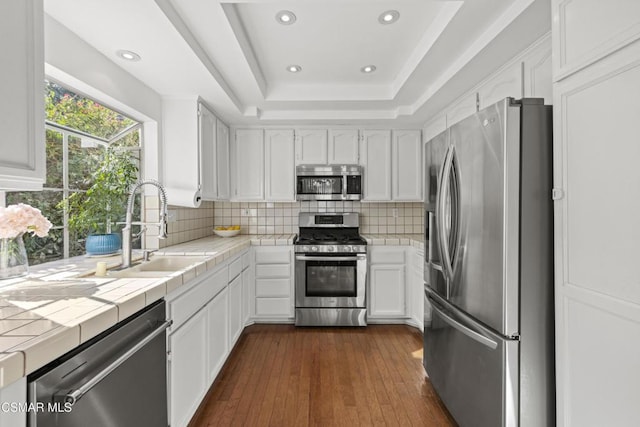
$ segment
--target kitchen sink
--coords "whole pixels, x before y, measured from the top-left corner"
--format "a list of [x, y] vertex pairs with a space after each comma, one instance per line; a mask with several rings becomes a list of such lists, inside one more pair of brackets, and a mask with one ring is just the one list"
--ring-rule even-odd
[[199, 256], [153, 256], [150, 261], [140, 263], [122, 271], [149, 272], [172, 272], [182, 270], [193, 265], [206, 261], [207, 257]]
[[[155, 278], [168, 276], [174, 272], [185, 270], [207, 260], [206, 256], [155, 256], [149, 261], [139, 263], [125, 269], [117, 269], [108, 270], [105, 277], [122, 278]], [[81, 277], [98, 277], [93, 272]]]

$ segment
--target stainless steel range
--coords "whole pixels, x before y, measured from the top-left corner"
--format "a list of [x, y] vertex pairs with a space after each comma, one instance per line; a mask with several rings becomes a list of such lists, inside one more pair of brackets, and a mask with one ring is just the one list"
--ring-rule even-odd
[[295, 243], [295, 279], [296, 297], [295, 324], [299, 326], [366, 326], [366, 300], [365, 296], [367, 263], [366, 242], [359, 234], [359, 220], [358, 213], [305, 213], [299, 213], [299, 235]]

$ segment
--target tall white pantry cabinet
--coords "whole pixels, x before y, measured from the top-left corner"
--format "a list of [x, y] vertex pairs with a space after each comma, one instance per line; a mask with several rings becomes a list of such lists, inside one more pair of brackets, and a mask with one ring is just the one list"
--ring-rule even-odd
[[631, 426], [640, 423], [640, 265], [640, 83], [640, 1], [632, 0], [553, 0], [553, 54], [555, 249], [557, 420], [559, 426]]

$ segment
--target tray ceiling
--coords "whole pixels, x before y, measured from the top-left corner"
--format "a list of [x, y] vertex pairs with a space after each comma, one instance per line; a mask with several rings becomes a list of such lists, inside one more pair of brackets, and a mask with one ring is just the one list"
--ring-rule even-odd
[[[83, 0], [45, 0], [45, 11], [57, 21], [163, 96], [200, 96], [231, 124], [282, 123], [379, 123], [383, 121], [421, 124], [434, 111], [433, 106], [449, 101], [496, 69], [503, 57], [510, 58], [550, 29], [549, 0], [480, 0], [454, 1], [432, 0], [300, 0], [287, 2], [266, 0], [241, 1], [199, 0]], [[137, 62], [126, 62], [114, 55], [120, 49], [133, 50], [143, 58]], [[295, 23], [288, 25], [279, 24], [275, 16], [282, 10], [295, 13]], [[379, 16], [389, 10], [399, 12], [398, 20], [391, 24], [380, 23]], [[474, 75], [461, 84], [450, 85], [459, 75]], [[286, 70], [291, 64], [303, 68], [295, 74]], [[375, 72], [363, 73], [361, 68], [374, 64]]]

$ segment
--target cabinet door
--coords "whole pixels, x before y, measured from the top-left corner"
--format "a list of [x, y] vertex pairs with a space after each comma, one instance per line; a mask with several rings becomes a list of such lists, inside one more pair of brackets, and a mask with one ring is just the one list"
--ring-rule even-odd
[[295, 142], [296, 164], [327, 164], [327, 130], [318, 130], [300, 129], [295, 132]]
[[370, 270], [370, 299], [369, 316], [373, 318], [378, 317], [384, 318], [395, 317], [406, 317], [405, 300], [405, 264], [400, 265], [371, 265]]
[[524, 96], [534, 98], [544, 98], [545, 105], [551, 105], [553, 101], [552, 86], [551, 38], [549, 37], [542, 40], [540, 44], [524, 58]]
[[169, 364], [170, 398], [170, 406], [171, 426], [180, 427], [187, 425], [200, 403], [208, 387], [207, 364], [208, 355], [207, 346], [207, 311], [203, 308], [177, 330], [169, 335], [169, 346], [171, 354]]
[[222, 122], [218, 119], [216, 128], [217, 134], [216, 141], [217, 163], [216, 161], [217, 193], [217, 200], [230, 200], [230, 171], [229, 167], [230, 163], [229, 140], [229, 128]]
[[364, 169], [363, 173], [364, 177], [364, 200], [369, 201], [386, 201], [391, 200], [391, 131], [387, 130], [364, 130], [360, 151], [361, 155], [360, 162]]
[[422, 201], [422, 143], [420, 130], [401, 130], [399, 131], [393, 131], [393, 151], [392, 155], [393, 177], [393, 192], [392, 196], [393, 200], [406, 201]]
[[229, 297], [228, 288], [225, 288], [207, 305], [206, 310], [207, 314], [208, 354], [207, 376], [208, 382], [207, 386], [211, 384], [220, 370], [224, 363], [229, 350], [229, 317], [228, 299]]
[[216, 124], [217, 120], [211, 111], [206, 108], [203, 104], [198, 104], [198, 142], [200, 146], [200, 170], [201, 192], [203, 200], [213, 200], [217, 199], [217, 186], [216, 167], [218, 163], [216, 147]]
[[479, 108], [482, 109], [499, 101], [507, 97], [512, 97], [518, 99], [522, 98], [524, 93], [523, 88], [523, 63], [519, 61], [511, 65], [500, 71], [488, 81], [481, 86], [478, 92], [479, 102]]
[[[635, 43], [604, 58], [595, 64], [554, 84], [554, 186], [563, 189], [565, 196], [555, 201], [555, 311], [558, 426], [607, 425], [635, 425], [640, 418], [640, 408], [637, 404], [638, 386], [640, 379], [640, 289], [638, 285], [640, 250], [640, 225], [638, 218], [640, 203], [638, 192], [640, 181], [638, 130], [640, 114], [640, 97], [631, 94], [630, 88], [640, 88], [640, 43]], [[589, 236], [593, 224], [597, 224], [603, 231]], [[593, 203], [594, 194], [602, 198], [603, 203]], [[575, 41], [583, 34], [569, 34]], [[593, 388], [592, 384], [606, 384], [610, 386]], [[604, 20], [596, 19], [594, 26], [600, 23], [608, 25]], [[593, 369], [604, 365], [607, 369]]]
[[605, 2], [598, 0], [583, 0], [579, 1], [565, 0], [553, 0], [552, 5], [552, 39], [554, 47], [553, 69], [554, 81], [558, 81], [634, 41], [640, 37], [640, 3], [636, 0], [610, 0]]
[[295, 201], [295, 191], [294, 187], [295, 179], [294, 148], [294, 134], [293, 130], [265, 130], [265, 199], [269, 201]]
[[243, 314], [242, 319], [242, 325], [247, 324], [251, 316], [251, 306], [252, 296], [251, 291], [253, 288], [252, 272], [252, 268], [246, 268], [242, 273], [242, 310]]
[[331, 129], [329, 132], [328, 155], [328, 164], [358, 164], [359, 158], [359, 130], [347, 130]]
[[422, 129], [423, 135], [423, 139], [425, 143], [431, 140], [432, 138], [445, 131], [447, 127], [447, 120], [445, 114], [441, 114], [436, 117], [428, 122]]
[[0, 189], [41, 190], [45, 179], [45, 168], [44, 104], [43, 91], [44, 71], [43, 0], [26, 1], [22, 0], [2, 0], [0, 4], [0, 48], [5, 64], [2, 68], [3, 84], [0, 88], [0, 97], [5, 101], [0, 104], [0, 154]]
[[242, 331], [243, 321], [242, 276], [238, 275], [229, 285], [229, 324], [230, 350], [233, 346]]
[[264, 196], [264, 151], [263, 130], [259, 129], [237, 129], [235, 135], [235, 185], [236, 185], [235, 198], [239, 200], [263, 200]]
[[446, 117], [446, 126], [449, 127], [463, 119], [477, 112], [477, 93], [473, 93], [465, 96], [459, 99], [447, 110]]

